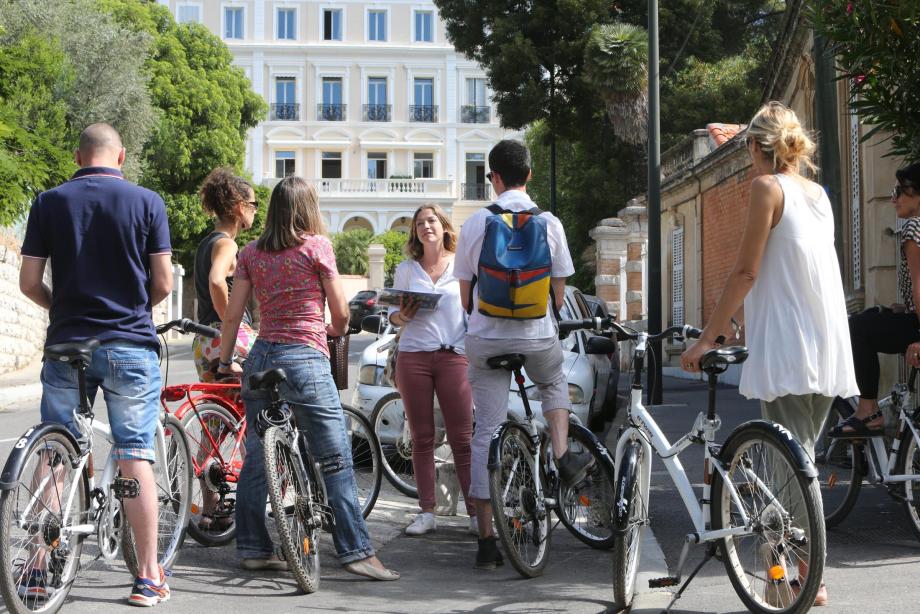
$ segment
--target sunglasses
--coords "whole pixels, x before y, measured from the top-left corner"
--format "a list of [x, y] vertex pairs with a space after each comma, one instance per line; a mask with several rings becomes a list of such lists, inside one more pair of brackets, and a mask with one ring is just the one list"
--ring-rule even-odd
[[488, 181], [491, 181], [493, 177], [493, 172], [489, 171], [491, 172], [486, 173], [486, 175], [485, 176]]
[[914, 188], [911, 186], [903, 186], [899, 184], [894, 187], [891, 193], [891, 198], [896, 199], [903, 195], [910, 195], [907, 191], [909, 190], [914, 191]]
[[258, 209], [258, 201], [244, 201], [244, 204], [246, 204], [252, 208], [254, 209]]

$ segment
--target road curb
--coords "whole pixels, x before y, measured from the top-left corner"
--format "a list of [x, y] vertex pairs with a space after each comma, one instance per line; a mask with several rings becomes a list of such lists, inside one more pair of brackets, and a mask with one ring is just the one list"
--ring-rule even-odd
[[633, 602], [628, 612], [632, 614], [657, 614], [663, 611], [668, 605], [673, 595], [671, 591], [664, 589], [649, 589], [648, 584], [650, 579], [667, 576], [669, 572], [664, 554], [650, 527], [643, 531], [641, 543], [641, 550], [640, 569], [637, 574]]

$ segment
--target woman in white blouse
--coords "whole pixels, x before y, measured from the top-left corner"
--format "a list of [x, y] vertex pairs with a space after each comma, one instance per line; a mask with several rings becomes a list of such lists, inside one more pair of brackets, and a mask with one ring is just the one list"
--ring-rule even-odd
[[433, 400], [437, 393], [448, 441], [452, 449], [455, 467], [470, 518], [470, 532], [477, 533], [475, 510], [467, 497], [470, 479], [470, 447], [472, 432], [472, 397], [467, 375], [468, 362], [464, 352], [466, 317], [461, 305], [459, 284], [453, 266], [457, 235], [443, 210], [437, 204], [425, 204], [415, 212], [406, 247], [407, 259], [396, 268], [393, 288], [398, 289], [443, 294], [434, 310], [420, 310], [418, 304], [404, 302], [399, 308], [391, 307], [387, 316], [393, 324], [402, 328], [396, 370], [396, 384], [401, 395], [413, 442], [413, 465], [421, 511], [405, 531], [408, 535], [420, 535], [435, 530], [435, 475], [434, 452], [435, 423]]

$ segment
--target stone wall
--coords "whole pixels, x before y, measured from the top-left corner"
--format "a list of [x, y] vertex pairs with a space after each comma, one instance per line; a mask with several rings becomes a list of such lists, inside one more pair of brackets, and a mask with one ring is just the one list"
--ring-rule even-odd
[[47, 312], [33, 303], [19, 291], [19, 273], [21, 261], [20, 250], [20, 242], [9, 233], [0, 230], [0, 346], [3, 350], [0, 354], [0, 374], [24, 368], [40, 357], [48, 321]]

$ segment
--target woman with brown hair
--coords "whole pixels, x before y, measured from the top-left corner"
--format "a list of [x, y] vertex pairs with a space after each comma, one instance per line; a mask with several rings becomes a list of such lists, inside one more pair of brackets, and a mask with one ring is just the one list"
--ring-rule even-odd
[[393, 324], [402, 328], [396, 370], [396, 383], [401, 395], [413, 442], [412, 459], [421, 512], [405, 530], [407, 535], [419, 535], [435, 530], [435, 474], [434, 451], [435, 423], [433, 400], [437, 393], [448, 441], [451, 447], [456, 471], [470, 518], [470, 531], [478, 534], [475, 511], [468, 496], [470, 479], [470, 446], [472, 434], [472, 395], [467, 376], [468, 363], [464, 351], [466, 316], [461, 306], [459, 282], [452, 272], [457, 236], [444, 211], [437, 204], [426, 204], [418, 208], [414, 214], [405, 250], [408, 257], [395, 269], [394, 289], [442, 294], [434, 310], [420, 310], [418, 304], [404, 301], [399, 308], [391, 307], [387, 316]]
[[[242, 250], [236, 272], [236, 284], [224, 318], [225, 336], [221, 348], [219, 373], [229, 373], [232, 368], [233, 341], [230, 333], [238, 330], [251, 294], [259, 300], [261, 315], [260, 334], [245, 363], [242, 390], [248, 424], [255, 425], [257, 417], [271, 402], [268, 390], [252, 390], [247, 383], [252, 373], [283, 367], [288, 379], [279, 386], [284, 397], [290, 402], [298, 424], [305, 432], [311, 452], [321, 466], [328, 499], [335, 518], [333, 539], [339, 560], [348, 572], [378, 580], [397, 580], [400, 574], [385, 568], [376, 557], [358, 501], [351, 454], [351, 442], [330, 367], [326, 336], [341, 336], [347, 333], [349, 311], [337, 270], [332, 245], [325, 233], [314, 186], [294, 176], [283, 179], [273, 190], [262, 235]], [[265, 523], [267, 488], [261, 440], [253, 428], [247, 429], [245, 462], [239, 478], [236, 509], [237, 547], [244, 570], [287, 570], [287, 563], [277, 557]], [[325, 306], [328, 302], [332, 323], [325, 323]]]

